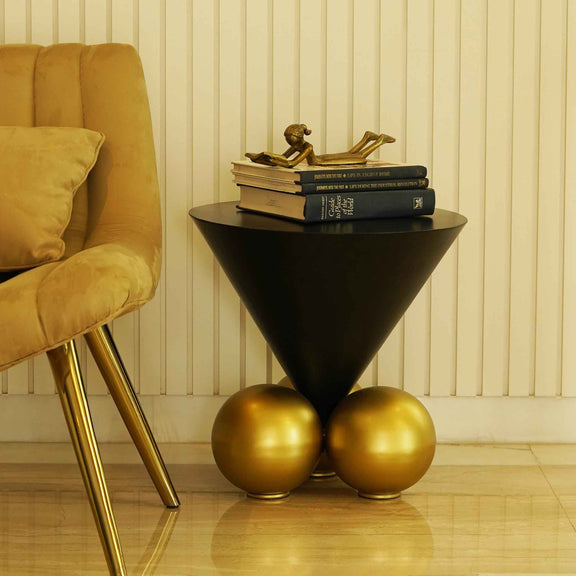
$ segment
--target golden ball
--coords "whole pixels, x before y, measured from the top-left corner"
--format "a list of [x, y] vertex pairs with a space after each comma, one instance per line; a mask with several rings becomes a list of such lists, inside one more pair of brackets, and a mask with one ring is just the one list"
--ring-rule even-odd
[[215, 460], [221, 472], [232, 483], [257, 498], [282, 498], [306, 480], [312, 471], [319, 457], [322, 444], [322, 429], [320, 419], [311, 404], [296, 391], [270, 384], [261, 384], [239, 391], [227, 400], [216, 417], [212, 432], [212, 448]]
[[326, 431], [326, 449], [331, 462], [340, 479], [359, 491], [360, 496], [378, 499], [393, 498], [399, 496], [401, 492], [416, 483], [425, 473], [431, 464], [435, 453], [436, 437], [433, 421], [423, 404], [407, 392], [389, 387], [372, 387], [363, 389], [346, 397], [335, 409], [328, 423]]

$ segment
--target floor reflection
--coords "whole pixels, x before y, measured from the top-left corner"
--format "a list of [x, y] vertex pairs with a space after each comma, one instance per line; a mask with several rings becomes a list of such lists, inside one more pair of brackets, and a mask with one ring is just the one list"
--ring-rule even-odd
[[[165, 510], [142, 466], [114, 465], [107, 467], [113, 506], [130, 576], [261, 576], [378, 576], [382, 574], [398, 576], [471, 576], [479, 574], [576, 574], [576, 467], [500, 466], [433, 466], [423, 480], [397, 500], [380, 502], [361, 499], [338, 480], [306, 484], [286, 500], [274, 502], [250, 501], [222, 479], [214, 465], [172, 467], [183, 505], [179, 511]], [[101, 576], [108, 572], [90, 508], [76, 465], [4, 465], [0, 465], [0, 575], [5, 576]]]
[[434, 546], [433, 536], [426, 518], [415, 506], [401, 499], [385, 502], [374, 502], [362, 500], [347, 492], [338, 491], [330, 497], [328, 491], [321, 495], [314, 492], [296, 494], [283, 501], [265, 502], [243, 499], [230, 506], [221, 516], [215, 528], [211, 544], [212, 560], [221, 573], [231, 573], [240, 566], [251, 567], [260, 574], [285, 573], [300, 574], [302, 570], [315, 565], [328, 573], [352, 561], [356, 570], [381, 569], [399, 576], [417, 576], [426, 574], [433, 554]]
[[[3, 490], [0, 483], [0, 574], [20, 576], [45, 575], [51, 576], [78, 575], [101, 575], [107, 573], [106, 564], [91, 510], [84, 491], [78, 490]], [[169, 510], [163, 507], [156, 494], [152, 492], [123, 492], [114, 493], [112, 499], [127, 566], [130, 576], [158, 576], [166, 574], [166, 551], [169, 547], [177, 526], [180, 510]]]

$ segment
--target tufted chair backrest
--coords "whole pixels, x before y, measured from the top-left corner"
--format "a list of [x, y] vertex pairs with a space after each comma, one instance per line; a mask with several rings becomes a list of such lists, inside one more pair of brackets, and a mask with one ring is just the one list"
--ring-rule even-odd
[[117, 44], [106, 44], [90, 46], [79, 44], [60, 44], [47, 47], [32, 45], [0, 45], [0, 125], [84, 127], [102, 132], [107, 137], [97, 163], [84, 186], [77, 192], [71, 221], [65, 233], [67, 258], [85, 248], [107, 243], [130, 245], [142, 255], [158, 277], [161, 263], [161, 220], [157, 176], [148, 99], [140, 59], [132, 46]]

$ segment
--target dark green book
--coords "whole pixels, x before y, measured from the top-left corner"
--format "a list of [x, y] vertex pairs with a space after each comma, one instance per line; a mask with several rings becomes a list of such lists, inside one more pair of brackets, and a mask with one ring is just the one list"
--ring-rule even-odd
[[429, 183], [428, 178], [419, 178], [415, 179], [407, 178], [402, 179], [388, 180], [368, 180], [352, 181], [346, 180], [342, 182], [334, 181], [323, 183], [318, 182], [304, 183], [300, 185], [302, 193], [341, 192], [356, 192], [377, 191], [401, 189], [423, 189], [428, 187]]
[[305, 183], [284, 181], [243, 174], [233, 170], [234, 178], [234, 182], [238, 185], [257, 187], [289, 193], [297, 193], [312, 194], [321, 192], [358, 191], [421, 188], [427, 188], [429, 184], [428, 178], [412, 178], [377, 180], [362, 180], [358, 181], [346, 180], [342, 181], [316, 182]]
[[435, 192], [432, 188], [355, 192], [304, 194], [297, 194], [246, 186], [240, 186], [241, 195], [238, 207], [242, 209], [308, 223], [362, 219], [381, 218], [408, 217], [433, 214], [435, 207]]

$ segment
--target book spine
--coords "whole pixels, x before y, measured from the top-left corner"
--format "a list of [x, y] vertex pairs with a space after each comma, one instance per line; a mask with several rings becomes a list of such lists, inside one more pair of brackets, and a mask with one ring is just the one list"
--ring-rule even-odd
[[337, 192], [340, 191], [375, 191], [395, 189], [408, 189], [427, 188], [430, 181], [426, 178], [419, 178], [417, 179], [406, 179], [375, 181], [359, 181], [332, 182], [323, 184], [314, 182], [301, 184], [301, 193]]
[[408, 217], [433, 214], [435, 207], [435, 193], [433, 189], [427, 189], [410, 191], [394, 191], [355, 193], [341, 193], [319, 194], [307, 196], [305, 210], [305, 222], [341, 221], [347, 220], [379, 218]]
[[427, 169], [423, 166], [391, 166], [386, 168], [373, 168], [341, 169], [303, 171], [299, 172], [301, 184], [313, 182], [324, 182], [350, 180], [348, 181], [367, 180], [405, 179], [410, 178], [425, 178], [427, 175]]

